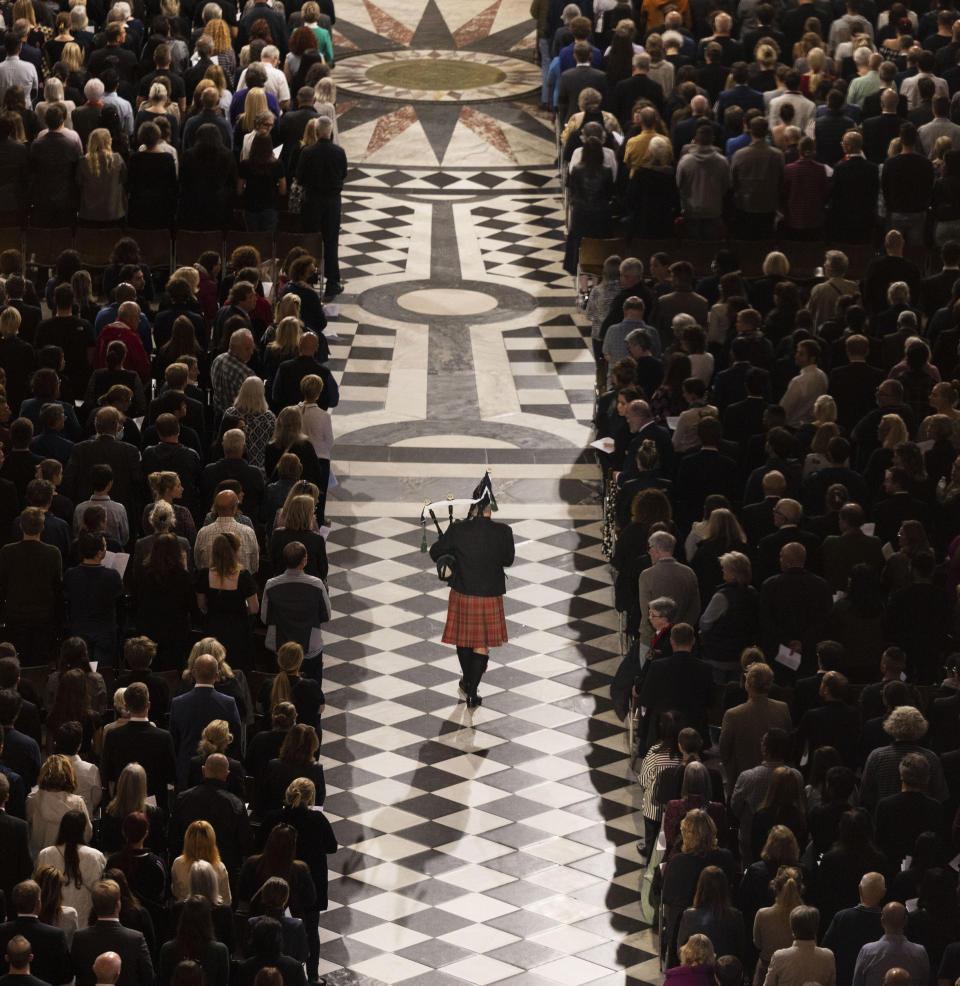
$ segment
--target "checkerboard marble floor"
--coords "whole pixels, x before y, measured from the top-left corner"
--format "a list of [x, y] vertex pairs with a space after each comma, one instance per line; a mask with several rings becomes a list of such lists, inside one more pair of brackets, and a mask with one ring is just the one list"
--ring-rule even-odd
[[355, 518], [336, 515], [328, 544], [333, 620], [325, 627], [325, 710], [322, 754], [328, 791], [325, 808], [344, 848], [331, 858], [330, 909], [321, 916], [322, 972], [330, 983], [409, 983], [418, 986], [593, 984], [607, 986], [659, 980], [651, 931], [639, 920], [636, 794], [625, 751], [622, 727], [610, 708], [607, 684], [618, 662], [609, 570], [600, 553], [600, 522], [593, 520], [511, 520], [518, 550], [504, 599], [510, 643], [495, 651], [481, 689], [484, 705], [470, 712], [457, 696], [458, 667], [454, 650], [439, 643], [448, 595], [420, 547], [422, 532], [414, 517]]

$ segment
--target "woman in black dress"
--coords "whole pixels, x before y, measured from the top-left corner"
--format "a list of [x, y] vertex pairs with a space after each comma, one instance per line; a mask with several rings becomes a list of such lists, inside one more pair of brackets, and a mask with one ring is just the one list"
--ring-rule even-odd
[[504, 568], [513, 564], [515, 553], [513, 534], [509, 525], [492, 522], [490, 518], [494, 500], [487, 474], [474, 491], [467, 520], [451, 524], [430, 550], [431, 558], [438, 563], [443, 558], [452, 559], [453, 574], [449, 581], [450, 589], [447, 618], [441, 642], [456, 645], [462, 672], [459, 686], [466, 696], [468, 708], [474, 708], [482, 704], [477, 689], [489, 659], [489, 649], [507, 642], [507, 632], [502, 598], [506, 590]]
[[257, 615], [259, 607], [256, 582], [253, 574], [240, 567], [238, 557], [239, 541], [232, 533], [221, 533], [213, 540], [210, 567], [199, 571], [197, 577], [197, 605], [203, 615], [206, 634], [218, 638], [226, 649], [230, 662], [241, 668], [248, 668], [252, 644], [252, 630], [249, 617]]
[[316, 758], [319, 747], [319, 738], [314, 726], [298, 723], [290, 729], [282, 745], [279, 758], [270, 761], [265, 779], [258, 778], [257, 795], [259, 813], [262, 817], [269, 811], [279, 808], [284, 802], [285, 793], [290, 783], [298, 777], [308, 778], [315, 784], [318, 802], [323, 802], [326, 792], [323, 768]]
[[271, 231], [275, 229], [278, 221], [278, 197], [286, 194], [286, 179], [283, 165], [273, 154], [273, 143], [269, 137], [257, 132], [251, 144], [249, 156], [239, 164], [238, 195], [242, 198], [245, 226], [248, 231], [260, 230]]
[[179, 669], [189, 646], [192, 620], [196, 607], [193, 579], [187, 570], [178, 539], [174, 534], [165, 534], [156, 538], [151, 551], [141, 566], [132, 573], [128, 589], [132, 598], [131, 608], [139, 634], [147, 636], [158, 644], [155, 666], [157, 670]]
[[321, 683], [314, 679], [302, 676], [304, 653], [300, 644], [290, 641], [280, 647], [277, 654], [278, 674], [271, 679], [264, 679], [257, 698], [258, 708], [267, 712], [282, 702], [291, 702], [297, 710], [297, 722], [314, 726], [320, 736], [320, 715], [326, 703]]
[[223, 229], [229, 227], [232, 216], [232, 202], [236, 187], [237, 175], [236, 160], [225, 147], [219, 130], [212, 122], [198, 127], [194, 145], [181, 156], [181, 191], [178, 207], [178, 226], [189, 229]]
[[128, 200], [128, 221], [132, 228], [151, 229], [170, 227], [176, 204], [177, 192], [177, 175], [173, 158], [160, 147], [160, 131], [153, 122], [143, 123], [138, 132], [138, 141], [145, 148], [132, 154], [128, 164], [127, 180]]

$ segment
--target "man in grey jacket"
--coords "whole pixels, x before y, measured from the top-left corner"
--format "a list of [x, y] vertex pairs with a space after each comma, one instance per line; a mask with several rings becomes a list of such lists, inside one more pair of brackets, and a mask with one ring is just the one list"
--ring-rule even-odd
[[724, 197], [730, 185], [730, 167], [724, 154], [715, 146], [713, 129], [705, 124], [697, 128], [693, 143], [680, 159], [676, 174], [685, 226], [686, 235], [694, 239], [719, 240], [719, 221], [722, 214]]
[[769, 129], [767, 120], [757, 116], [750, 124], [751, 143], [734, 154], [731, 163], [731, 183], [735, 200], [737, 236], [746, 239], [759, 239], [773, 236], [773, 221], [780, 202], [784, 176], [784, 159], [781, 151], [769, 145], [766, 140]]

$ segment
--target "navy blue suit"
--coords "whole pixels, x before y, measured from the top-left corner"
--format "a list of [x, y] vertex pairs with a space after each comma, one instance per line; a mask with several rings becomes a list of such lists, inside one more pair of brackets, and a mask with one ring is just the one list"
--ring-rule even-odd
[[169, 727], [176, 751], [177, 763], [176, 769], [178, 790], [183, 790], [188, 787], [190, 762], [195, 753], [204, 728], [215, 719], [223, 719], [227, 721], [234, 736], [240, 737], [241, 725], [235, 699], [222, 694], [212, 687], [196, 686], [189, 693], [175, 697], [171, 704]]

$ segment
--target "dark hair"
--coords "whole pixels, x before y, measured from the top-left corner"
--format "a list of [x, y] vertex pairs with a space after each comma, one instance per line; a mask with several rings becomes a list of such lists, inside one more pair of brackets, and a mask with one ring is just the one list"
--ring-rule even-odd
[[212, 910], [210, 902], [202, 895], [191, 895], [183, 902], [176, 933], [174, 950], [180, 960], [189, 959], [201, 962], [210, 943], [215, 940], [212, 919]]
[[65, 882], [73, 881], [77, 890], [83, 888], [83, 881], [80, 870], [79, 854], [78, 847], [86, 844], [85, 835], [87, 820], [83, 812], [76, 810], [66, 812], [61, 818], [55, 842], [56, 845], [63, 845], [64, 869]]

